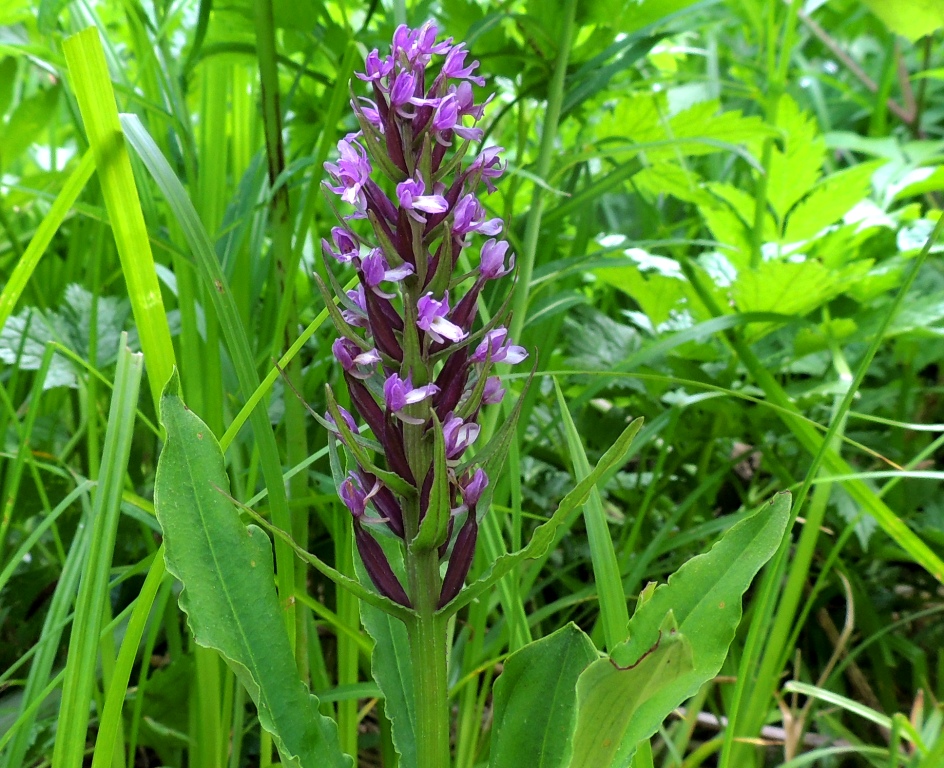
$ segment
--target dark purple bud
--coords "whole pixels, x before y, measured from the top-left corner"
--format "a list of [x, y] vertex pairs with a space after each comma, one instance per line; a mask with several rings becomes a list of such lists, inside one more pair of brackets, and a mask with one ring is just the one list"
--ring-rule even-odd
[[458, 533], [442, 585], [438, 607], [442, 608], [458, 595], [464, 583], [474, 557], [478, 528], [478, 524], [474, 510], [470, 509], [466, 521]]
[[471, 328], [474, 319], [477, 311], [477, 300], [480, 292], [485, 282], [481, 279], [476, 281], [456, 306], [452, 314], [452, 321], [457, 325], [467, 331]]
[[477, 468], [475, 472], [470, 476], [463, 477], [460, 481], [460, 489], [463, 502], [474, 514], [474, 510], [489, 482], [487, 475], [481, 468]]
[[360, 381], [348, 375], [344, 375], [347, 384], [353, 405], [362, 418], [366, 421], [377, 439], [382, 439], [385, 431], [385, 418], [382, 410], [364, 384]]
[[373, 291], [366, 291], [365, 298], [368, 309], [368, 315], [370, 328], [379, 351], [398, 362], [403, 362], [403, 352], [394, 332], [398, 325], [402, 329], [402, 320], [387, 300], [379, 297]]
[[397, 603], [407, 607], [413, 607], [401, 584], [393, 571], [379, 542], [355, 520], [354, 530], [356, 546], [369, 576], [380, 593]]
[[501, 402], [505, 394], [505, 390], [501, 385], [499, 378], [495, 376], [487, 378], [484, 388], [482, 400], [482, 404], [496, 404]]
[[467, 351], [463, 348], [450, 355], [436, 379], [436, 383], [440, 390], [440, 394], [434, 399], [437, 415], [442, 421], [457, 406], [465, 388], [467, 377], [467, 368], [466, 363], [468, 356]]

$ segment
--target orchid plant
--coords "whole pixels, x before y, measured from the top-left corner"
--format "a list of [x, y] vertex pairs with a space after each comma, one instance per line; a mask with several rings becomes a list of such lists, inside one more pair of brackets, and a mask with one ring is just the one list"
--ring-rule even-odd
[[[492, 96], [476, 103], [474, 86], [486, 85], [463, 43], [440, 39], [435, 24], [397, 28], [388, 55], [372, 50], [358, 78], [371, 92], [350, 102], [361, 129], [338, 142], [338, 160], [326, 164], [329, 190], [340, 198], [339, 223], [321, 243], [325, 261], [354, 267], [358, 287], [345, 291], [330, 267], [318, 284], [339, 336], [331, 345], [347, 390], [347, 400], [327, 389], [327, 414], [316, 416], [329, 431], [332, 464], [341, 500], [349, 512], [358, 559], [359, 582], [325, 564], [252, 510], [245, 510], [322, 573], [361, 599], [362, 617], [378, 648], [396, 649], [373, 664], [403, 768], [448, 768], [451, 762], [449, 643], [456, 614], [529, 559], [543, 557], [554, 545], [563, 522], [575, 514], [601, 481], [622, 464], [641, 420], [632, 423], [519, 550], [493, 557], [467, 586], [478, 539], [515, 425], [517, 407], [486, 442], [480, 422], [483, 407], [500, 403], [507, 394], [495, 366], [521, 364], [529, 353], [509, 337], [507, 302], [489, 319], [480, 314], [480, 298], [487, 283], [504, 280], [509, 290], [516, 263], [499, 218], [490, 217], [478, 195], [489, 195], [506, 168], [500, 147], [471, 148], [484, 138], [479, 123]], [[574, 624], [519, 648], [507, 658], [493, 692], [490, 768], [595, 768], [626, 765], [666, 716], [720, 670], [740, 616], [741, 598], [757, 571], [778, 547], [789, 515], [788, 496], [736, 523], [710, 552], [688, 561], [664, 586], [646, 588], [628, 622], [622, 584], [594, 566], [602, 613], [617, 605], [609, 620], [605, 654]], [[339, 748], [337, 729], [299, 678], [273, 579], [269, 541], [234, 516], [219, 448], [202, 422], [180, 402], [175, 375], [164, 392], [161, 409], [167, 437], [158, 472], [154, 504], [165, 535], [167, 568], [185, 585], [180, 600], [198, 642], [218, 649], [255, 700], [260, 722], [272, 736], [285, 765], [345, 767], [352, 762]], [[605, 524], [598, 547], [613, 549]], [[563, 421], [575, 432], [560, 389]]]

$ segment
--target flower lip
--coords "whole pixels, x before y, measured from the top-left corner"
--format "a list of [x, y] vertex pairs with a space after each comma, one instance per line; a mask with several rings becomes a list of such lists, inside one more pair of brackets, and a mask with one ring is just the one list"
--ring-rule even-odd
[[412, 375], [408, 375], [404, 380], [396, 372], [388, 377], [383, 386], [384, 400], [388, 409], [402, 421], [413, 424], [422, 424], [425, 420], [401, 413], [407, 406], [421, 402], [431, 397], [439, 392], [439, 387], [434, 384], [429, 384], [414, 388], [412, 382]]
[[469, 361], [476, 363], [483, 363], [489, 355], [492, 363], [505, 362], [509, 364], [516, 364], [527, 358], [528, 354], [524, 347], [506, 342], [508, 332], [504, 325], [487, 332], [485, 339], [477, 347]]
[[504, 267], [505, 256], [509, 246], [508, 241], [498, 241], [493, 238], [484, 243], [481, 250], [479, 273], [486, 280], [504, 277], [513, 271], [515, 263], [514, 253], [511, 255], [508, 268]]
[[366, 287], [371, 289], [377, 295], [387, 299], [395, 298], [395, 294], [382, 291], [379, 286], [383, 282], [399, 282], [414, 272], [413, 266], [405, 263], [395, 268], [390, 268], [382, 250], [378, 248], [373, 250], [361, 260], [361, 273]]
[[443, 213], [448, 209], [448, 203], [442, 195], [425, 195], [425, 184], [422, 179], [418, 177], [414, 179], [408, 179], [398, 184], [396, 188], [397, 199], [401, 208], [405, 210], [412, 218], [421, 223], [426, 223], [426, 218], [416, 211], [436, 214]]
[[467, 333], [459, 326], [447, 319], [446, 315], [449, 313], [449, 302], [448, 291], [441, 302], [434, 299], [431, 291], [417, 301], [417, 326], [424, 331], [437, 343], [442, 343], [448, 340], [456, 343], [467, 337]]

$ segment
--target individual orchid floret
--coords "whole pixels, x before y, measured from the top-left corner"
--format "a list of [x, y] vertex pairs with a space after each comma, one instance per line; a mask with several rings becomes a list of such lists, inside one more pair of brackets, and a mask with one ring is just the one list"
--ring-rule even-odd
[[500, 379], [497, 376], [487, 377], [484, 387], [482, 398], [482, 404], [497, 404], [501, 402], [504, 396], [506, 390], [501, 385]]
[[488, 280], [496, 279], [506, 276], [514, 270], [515, 259], [513, 253], [510, 259], [509, 266], [505, 269], [505, 258], [509, 245], [507, 241], [498, 241], [494, 239], [490, 239], [483, 244], [480, 258], [479, 273], [482, 278]]
[[[359, 433], [359, 428], [352, 414], [343, 407], [339, 405], [338, 408], [340, 414], [348, 429], [353, 433]], [[333, 428], [335, 434], [340, 434], [340, 430], [338, 430], [336, 422], [333, 415], [328, 411], [325, 415], [325, 419]]]
[[412, 424], [424, 424], [425, 419], [414, 417], [401, 413], [406, 407], [426, 400], [439, 392], [439, 387], [434, 384], [428, 384], [414, 389], [412, 382], [412, 375], [408, 375], [406, 379], [402, 379], [397, 373], [393, 373], [386, 380], [383, 387], [384, 399], [387, 409], [404, 422]]
[[395, 294], [382, 291], [379, 287], [382, 282], [399, 282], [414, 272], [412, 265], [405, 263], [395, 268], [390, 268], [388, 263], [381, 249], [374, 249], [361, 261], [361, 270], [367, 286], [377, 295], [387, 299], [395, 298]]
[[325, 163], [325, 169], [338, 181], [338, 186], [328, 187], [339, 196], [347, 203], [366, 205], [363, 193], [363, 187], [369, 179], [372, 168], [365, 149], [355, 140], [356, 134], [352, 134], [338, 142], [337, 146], [340, 156], [338, 163]]
[[342, 483], [339, 489], [339, 495], [355, 519], [360, 520], [364, 517], [366, 510], [367, 503], [376, 492], [378, 487], [377, 482], [371, 491], [366, 491], [361, 484], [361, 480], [354, 472], [350, 472], [348, 476]]
[[527, 358], [528, 354], [524, 347], [506, 342], [508, 330], [502, 326], [488, 332], [485, 339], [479, 344], [469, 360], [474, 363], [484, 363], [488, 356], [493, 363], [504, 362], [511, 364], [516, 364]]
[[373, 366], [382, 360], [376, 349], [364, 351], [355, 343], [349, 339], [340, 336], [332, 345], [332, 351], [346, 373], [358, 379], [368, 379], [373, 372]]
[[460, 199], [454, 210], [454, 217], [452, 229], [454, 235], [459, 238], [463, 245], [467, 244], [465, 235], [475, 232], [490, 236], [500, 234], [504, 222], [499, 218], [487, 219], [484, 208], [474, 195], [469, 194]]
[[322, 239], [322, 248], [325, 254], [330, 256], [341, 263], [348, 263], [358, 256], [360, 251], [359, 245], [353, 234], [346, 229], [341, 227], [333, 227], [331, 231], [331, 235], [334, 242], [334, 249], [326, 239]]
[[450, 415], [443, 424], [443, 434], [445, 445], [446, 460], [455, 460], [459, 458], [468, 446], [476, 440], [480, 431], [480, 426], [473, 422], [465, 422], [457, 416]]
[[469, 167], [468, 171], [469, 175], [478, 173], [484, 182], [487, 188], [489, 193], [494, 192], [496, 188], [492, 180], [500, 177], [504, 172], [506, 165], [501, 162], [500, 153], [505, 150], [501, 147], [494, 146], [484, 149]]
[[407, 104], [415, 103], [416, 79], [412, 73], [408, 72], [404, 72], [397, 75], [390, 90], [390, 106], [400, 115], [407, 118], [411, 116], [404, 109]]
[[389, 76], [394, 66], [393, 58], [388, 56], [382, 59], [379, 55], [379, 51], [375, 49], [369, 53], [365, 61], [365, 73], [354, 72], [355, 76], [364, 81], [374, 83], [380, 85], [380, 80]]
[[357, 102], [352, 101], [351, 104], [355, 111], [360, 115], [377, 130], [380, 134], [384, 134], [385, 128], [384, 121], [376, 102], [364, 97], [360, 97]]
[[417, 301], [417, 326], [424, 331], [437, 343], [442, 343], [447, 340], [454, 342], [460, 341], [468, 335], [464, 330], [446, 317], [449, 312], [448, 292], [441, 301], [434, 300], [432, 292], [427, 293]]
[[436, 141], [446, 146], [451, 144], [444, 136], [453, 133], [466, 140], [475, 141], [481, 140], [483, 133], [482, 129], [464, 127], [461, 122], [461, 115], [458, 102], [454, 94], [450, 94], [441, 99], [432, 120], [432, 128], [437, 134]]
[[347, 324], [353, 327], [361, 327], [366, 328], [368, 324], [366, 301], [363, 285], [358, 285], [355, 289], [349, 290], [345, 293], [351, 302], [356, 308], [356, 310], [346, 309], [341, 311], [342, 317]]
[[459, 43], [452, 48], [447, 54], [441, 70], [441, 76], [461, 80], [468, 80], [480, 86], [485, 86], [485, 78], [473, 74], [475, 70], [479, 65], [479, 61], [473, 61], [469, 66], [464, 66], [465, 59], [468, 54], [464, 47], [464, 43]]
[[400, 25], [394, 33], [392, 46], [393, 54], [396, 58], [404, 60], [408, 67], [418, 69], [425, 68], [433, 54], [445, 54], [451, 49], [452, 37], [436, 44], [438, 29], [433, 22], [427, 22], [421, 27], [412, 31], [405, 25]]
[[467, 475], [459, 480], [460, 491], [464, 504], [470, 509], [474, 510], [489, 483], [487, 475], [481, 468], [477, 468], [471, 476]]
[[410, 217], [421, 223], [426, 223], [426, 218], [420, 212], [438, 214], [446, 212], [449, 206], [445, 198], [439, 194], [425, 195], [425, 184], [421, 178], [403, 180], [396, 188], [397, 199], [400, 207], [406, 211]]

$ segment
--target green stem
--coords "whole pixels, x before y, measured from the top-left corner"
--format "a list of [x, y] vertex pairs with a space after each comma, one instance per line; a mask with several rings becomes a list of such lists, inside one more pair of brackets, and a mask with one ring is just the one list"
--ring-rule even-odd
[[416, 554], [410, 553], [407, 560], [412, 597], [417, 616], [407, 622], [412, 668], [416, 722], [417, 768], [450, 768], [450, 726], [449, 722], [447, 664], [448, 652], [446, 619], [436, 614], [440, 583], [437, 549]]

